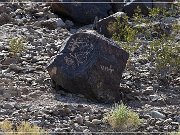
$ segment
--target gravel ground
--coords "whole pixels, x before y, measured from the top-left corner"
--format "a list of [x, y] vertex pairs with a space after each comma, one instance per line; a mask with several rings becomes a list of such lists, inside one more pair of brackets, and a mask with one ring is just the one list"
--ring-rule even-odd
[[[50, 12], [48, 5], [44, 4], [12, 4], [0, 4], [1, 9], [6, 8], [2, 11], [0, 10], [0, 23], [2, 23], [0, 27], [0, 121], [7, 119], [16, 123], [23, 121], [28, 121], [42, 127], [50, 132], [83, 132], [87, 134], [95, 134], [94, 132], [109, 132], [113, 131], [109, 125], [103, 121], [104, 115], [111, 110], [112, 104], [95, 103], [86, 99], [81, 95], [76, 95], [60, 91], [55, 91], [52, 86], [51, 80], [46, 70], [47, 63], [51, 60], [49, 59], [56, 54], [62, 42], [75, 31], [78, 29], [76, 28], [69, 28], [67, 24], [72, 23], [72, 22], [68, 20], [65, 25], [60, 18], [58, 19], [52, 19], [58, 17]], [[178, 131], [180, 123], [180, 73], [170, 75], [166, 78], [159, 79], [154, 73], [154, 67], [147, 61], [143, 59], [141, 54], [138, 54], [131, 58], [131, 64], [124, 73], [123, 76], [122, 85], [127, 87], [128, 93], [123, 95], [124, 99], [123, 99], [130, 108], [139, 113], [140, 117], [144, 119], [143, 123], [138, 129], [126, 131], [129, 132], [146, 132], [146, 134], [152, 134], [150, 132], [165, 132]], [[10, 52], [10, 49], [8, 44], [9, 38], [18, 36], [23, 37], [27, 42], [25, 51], [19, 57], [13, 57]], [[2, 17], [2, 13], [6, 13], [6, 17]], [[58, 20], [58, 25], [53, 24]], [[142, 41], [142, 44], [148, 42]]]

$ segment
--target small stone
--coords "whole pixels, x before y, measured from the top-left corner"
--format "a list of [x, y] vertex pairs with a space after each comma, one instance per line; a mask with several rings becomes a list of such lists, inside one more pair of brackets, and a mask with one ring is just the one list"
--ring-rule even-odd
[[155, 124], [159, 126], [162, 126], [163, 124], [163, 122], [159, 120], [158, 121], [157, 120]]
[[174, 121], [170, 118], [169, 118], [165, 120], [164, 119], [164, 124], [168, 124]]
[[13, 70], [18, 72], [24, 70], [22, 68], [15, 64], [10, 64], [9, 67], [10, 70]]
[[83, 132], [83, 134], [88, 135], [92, 135], [91, 131], [89, 129], [85, 129]]
[[28, 96], [32, 98], [36, 98], [40, 96], [43, 92], [39, 90], [36, 90], [36, 91], [29, 93]]
[[88, 121], [89, 121], [89, 116], [85, 116], [85, 120]]
[[7, 99], [11, 98], [11, 94], [9, 93], [3, 93], [3, 97]]
[[97, 119], [93, 119], [92, 122], [93, 124], [97, 125], [102, 123], [102, 121]]
[[176, 121], [180, 123], [180, 116], [177, 116], [175, 117]]
[[4, 109], [13, 109], [14, 107], [15, 106], [11, 103], [5, 103], [3, 106]]
[[179, 126], [179, 122], [171, 122], [171, 125]]
[[16, 58], [6, 58], [2, 61], [2, 65], [6, 65], [15, 64], [18, 62]]
[[154, 91], [152, 86], [148, 87], [143, 91], [143, 94], [147, 95], [151, 95], [154, 94]]
[[157, 111], [151, 111], [150, 114], [153, 118], [162, 118], [162, 119], [166, 117], [165, 115]]
[[82, 125], [83, 123], [83, 118], [79, 113], [75, 119], [76, 120], [78, 124]]
[[92, 122], [88, 121], [85, 121], [85, 125], [88, 127], [94, 127], [95, 126]]
[[77, 107], [77, 110], [81, 111], [79, 112], [84, 112], [85, 110], [84, 106], [79, 104]]

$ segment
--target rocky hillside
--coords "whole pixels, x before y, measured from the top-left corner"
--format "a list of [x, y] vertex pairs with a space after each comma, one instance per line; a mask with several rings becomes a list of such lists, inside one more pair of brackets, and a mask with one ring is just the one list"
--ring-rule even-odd
[[[94, 20], [92, 15], [87, 23], [83, 16], [77, 16], [73, 11], [74, 7], [67, 7], [73, 10], [64, 10], [63, 15], [56, 12], [54, 5], [43, 3], [14, 3], [0, 3], [0, 122], [7, 120], [11, 121], [16, 124], [23, 121], [27, 121], [40, 127], [49, 132], [57, 132], [67, 134], [71, 132], [75, 133], [79, 132], [82, 134], [100, 134], [100, 132], [111, 132], [115, 131], [104, 119], [105, 114], [111, 111], [113, 105], [100, 102], [93, 101], [86, 98], [80, 94], [75, 94], [64, 92], [62, 88], [55, 88], [55, 87], [46, 68], [49, 62], [55, 57], [64, 41], [69, 37], [79, 31], [96, 29], [100, 34], [106, 35], [99, 32], [96, 26], [97, 22], [104, 24], [100, 17]], [[138, 41], [139, 45], [136, 51], [128, 51], [130, 55], [128, 62], [122, 76], [121, 83], [121, 100], [130, 108], [139, 114], [140, 119], [144, 119], [142, 123], [138, 128], [124, 131], [125, 132], [143, 132], [147, 134], [151, 132], [158, 134], [165, 134], [161, 132], [175, 132], [179, 131], [180, 121], [180, 74], [178, 69], [169, 70], [156, 70], [156, 64], [143, 54], [148, 54], [148, 48], [150, 45], [152, 38], [160, 38], [155, 33], [148, 38], [142, 38], [143, 34], [137, 32], [139, 39]], [[157, 24], [161, 27], [164, 24], [171, 28], [175, 22], [177, 27], [180, 25], [179, 8], [170, 10], [175, 14], [167, 16], [161, 16], [161, 24], [159, 19], [154, 19], [152, 26]], [[179, 53], [179, 49], [180, 33], [178, 28], [170, 30], [170, 33], [168, 33], [166, 27], [162, 27], [161, 32], [166, 32], [170, 35], [173, 34], [173, 43], [177, 45], [177, 53]], [[99, 10], [97, 5], [95, 10], [102, 17], [107, 19], [109, 15], [114, 13], [108, 5], [104, 5], [105, 9]], [[135, 27], [139, 26], [148, 31], [148, 27], [145, 24], [131, 21], [129, 25]], [[123, 49], [123, 44], [127, 41], [122, 41], [116, 40]], [[106, 10], [108, 14], [100, 14], [100, 12]], [[67, 9], [65, 3], [63, 8]], [[79, 13], [85, 10], [78, 10]], [[179, 54], [174, 55], [178, 58]], [[114, 40], [111, 36], [109, 39]], [[124, 49], [128, 48], [125, 45]], [[78, 18], [82, 20], [77, 21]], [[86, 8], [92, 8], [90, 6]], [[147, 11], [145, 7], [145, 12]], [[152, 58], [156, 56], [155, 54]]]

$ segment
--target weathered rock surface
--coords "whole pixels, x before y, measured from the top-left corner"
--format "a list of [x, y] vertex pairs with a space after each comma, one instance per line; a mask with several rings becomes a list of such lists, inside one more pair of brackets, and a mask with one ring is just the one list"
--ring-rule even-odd
[[[92, 2], [90, 3], [92, 4], [86, 3], [61, 3], [57, 0], [52, 0], [52, 2], [58, 2], [60, 3], [52, 3], [51, 6], [53, 12], [61, 16], [64, 16], [72, 18], [74, 22], [85, 24], [88, 24], [93, 23], [94, 20], [96, 16], [99, 18], [103, 18], [108, 16], [108, 13], [111, 9], [111, 7], [109, 3], [92, 3], [93, 2], [107, 2], [110, 0], [100, 0], [98, 1], [94, 0], [86, 1], [82, 0], [77, 2]], [[76, 2], [75, 0], [70, 1], [68, 0], [62, 0], [61, 2]]]
[[51, 62], [48, 66], [47, 69], [52, 79], [56, 84], [61, 86], [69, 92], [82, 94], [91, 99], [109, 101], [120, 100], [120, 92], [119, 88], [120, 80], [128, 58], [128, 53], [123, 50], [116, 44], [112, 41], [98, 34], [93, 31], [83, 31], [85, 32], [80, 32], [73, 35], [69, 38], [64, 43], [60, 50], [58, 54]]
[[97, 32], [105, 36], [106, 37], [111, 38], [113, 34], [113, 32], [111, 30], [111, 25], [117, 21], [117, 17], [119, 17], [121, 22], [122, 20], [123, 22], [123, 16], [125, 16], [125, 13], [121, 12], [118, 12], [114, 14], [98, 21], [96, 24], [96, 28]]

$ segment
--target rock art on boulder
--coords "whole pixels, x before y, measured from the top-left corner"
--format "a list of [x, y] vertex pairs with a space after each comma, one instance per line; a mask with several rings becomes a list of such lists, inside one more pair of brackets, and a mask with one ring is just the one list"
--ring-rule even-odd
[[111, 38], [113, 34], [110, 29], [110, 25], [111, 25], [115, 22], [117, 21], [117, 17], [119, 17], [121, 22], [122, 20], [123, 22], [123, 16], [127, 15], [123, 12], [118, 12], [114, 14], [98, 21], [97, 22], [95, 25], [96, 25], [96, 28], [97, 32], [105, 36], [106, 37]]
[[109, 39], [91, 30], [86, 31], [82, 31], [70, 36], [63, 44], [58, 53], [56, 57], [54, 57], [48, 65], [47, 69], [51, 78], [55, 83], [57, 85], [61, 86], [65, 91], [77, 94], [81, 94], [90, 99], [95, 100], [106, 102], [117, 101], [121, 100], [121, 92], [119, 87], [122, 76], [123, 71], [125, 68], [129, 55], [128, 53], [119, 47], [116, 43]]
[[[108, 13], [111, 9], [111, 7], [109, 3], [91, 3], [94, 2], [107, 2], [110, 0], [91, 0], [87, 1], [83, 0], [79, 0], [78, 3], [74, 3], [78, 1], [72, 0], [60, 0], [62, 1], [56, 0], [50, 0], [54, 3], [51, 3], [51, 7], [53, 12], [61, 16], [63, 16], [71, 18], [74, 22], [82, 24], [88, 24], [93, 23], [94, 20], [96, 16], [99, 18], [103, 18], [108, 16]], [[90, 3], [83, 3], [84, 2], [92, 2]], [[68, 3], [68, 2], [72, 2], [73, 3]], [[65, 2], [67, 3], [62, 3]], [[80, 3], [81, 1], [82, 3]]]

